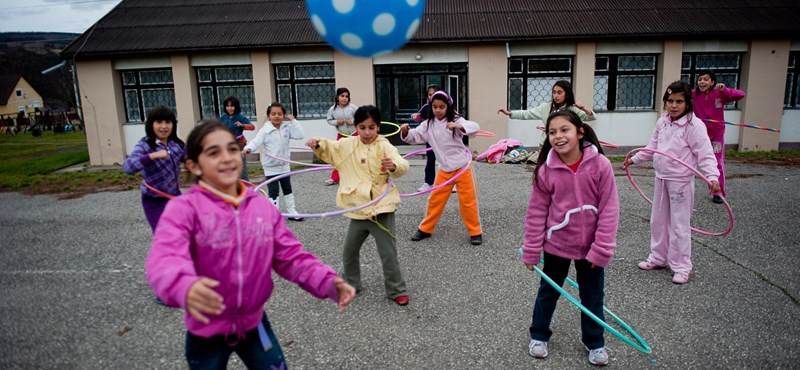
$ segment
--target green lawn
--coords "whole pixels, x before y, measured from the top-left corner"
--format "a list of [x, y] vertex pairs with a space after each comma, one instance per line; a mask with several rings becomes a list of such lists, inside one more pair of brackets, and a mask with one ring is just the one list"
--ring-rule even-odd
[[41, 186], [62, 175], [55, 175], [53, 172], [70, 166], [88, 161], [89, 157], [85, 136], [83, 132], [75, 132], [55, 134], [50, 131], [44, 131], [41, 137], [33, 137], [31, 133], [27, 133], [10, 136], [4, 135], [0, 137], [0, 191], [23, 191], [33, 186]]

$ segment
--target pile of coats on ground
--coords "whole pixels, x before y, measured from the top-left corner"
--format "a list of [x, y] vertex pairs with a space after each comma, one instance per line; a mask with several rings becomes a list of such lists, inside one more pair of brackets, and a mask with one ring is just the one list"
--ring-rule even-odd
[[484, 160], [489, 163], [498, 163], [519, 164], [523, 163], [530, 164], [535, 164], [540, 151], [530, 151], [522, 145], [521, 141], [514, 139], [500, 139], [497, 143], [492, 145], [485, 151], [477, 156], [475, 160], [480, 161]]

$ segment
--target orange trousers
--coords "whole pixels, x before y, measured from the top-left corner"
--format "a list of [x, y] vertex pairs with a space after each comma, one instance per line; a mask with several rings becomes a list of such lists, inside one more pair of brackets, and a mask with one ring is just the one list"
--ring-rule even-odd
[[[441, 216], [448, 201], [455, 183], [459, 202], [459, 207], [461, 215], [470, 236], [476, 236], [482, 234], [477, 195], [477, 184], [474, 177], [473, 164], [470, 164], [470, 166], [463, 175], [459, 176], [453, 183], [438, 189], [430, 193], [427, 208], [426, 215], [419, 227], [421, 231], [432, 234], [438, 221]], [[442, 170], [438, 170], [435, 180], [434, 186], [437, 186], [457, 175], [461, 169], [450, 172], [446, 172]]]

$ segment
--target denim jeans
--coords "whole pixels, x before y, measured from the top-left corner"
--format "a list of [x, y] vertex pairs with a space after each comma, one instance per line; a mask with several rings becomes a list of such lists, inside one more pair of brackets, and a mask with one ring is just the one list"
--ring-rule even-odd
[[259, 327], [245, 333], [245, 338], [237, 339], [235, 334], [229, 336], [217, 335], [210, 338], [200, 337], [187, 332], [186, 339], [186, 353], [189, 369], [226, 369], [230, 355], [235, 352], [249, 369], [285, 370], [287, 368], [282, 350], [265, 313], [261, 322], [272, 347], [266, 351], [259, 336]]
[[[577, 274], [577, 282], [580, 288], [579, 293], [581, 303], [600, 319], [604, 320], [603, 307], [604, 289], [604, 268], [597, 266], [592, 268], [591, 263], [586, 260], [575, 260], [575, 266]], [[550, 325], [560, 293], [542, 278], [537, 295], [532, 316], [532, 322], [529, 330], [532, 339], [547, 342], [552, 335]], [[604, 328], [581, 311], [581, 323], [582, 341], [589, 350], [604, 347]], [[544, 273], [560, 286], [563, 286], [568, 274], [571, 260], [560, 257], [544, 252]]]

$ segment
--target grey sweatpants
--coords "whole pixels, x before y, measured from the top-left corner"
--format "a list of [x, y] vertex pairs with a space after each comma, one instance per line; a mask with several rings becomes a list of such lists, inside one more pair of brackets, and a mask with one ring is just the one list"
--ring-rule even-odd
[[379, 223], [393, 234], [395, 233], [395, 213], [378, 214], [374, 220], [361, 220], [351, 219], [345, 239], [343, 250], [344, 279], [357, 290], [361, 290], [360, 250], [368, 235], [372, 235], [375, 239], [383, 270], [386, 295], [391, 299], [407, 294], [405, 282], [400, 271], [395, 238], [378, 226], [374, 221]]

